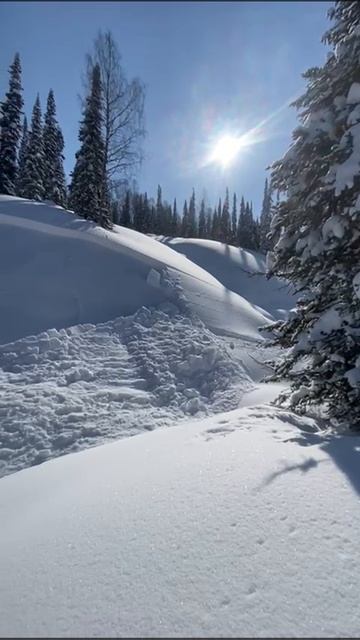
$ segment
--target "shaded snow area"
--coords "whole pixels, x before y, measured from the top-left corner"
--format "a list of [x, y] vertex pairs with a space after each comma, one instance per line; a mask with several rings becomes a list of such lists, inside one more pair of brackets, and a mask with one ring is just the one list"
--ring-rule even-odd
[[295, 306], [295, 298], [292, 294], [290, 285], [277, 278], [267, 280], [265, 276], [266, 268], [265, 256], [255, 251], [247, 250], [216, 241], [197, 239], [171, 238], [160, 236], [160, 241], [186, 257], [217, 279], [233, 296], [240, 295], [257, 310], [267, 318], [280, 318], [285, 316], [291, 306]]
[[[3, 475], [65, 453], [101, 443], [106, 440], [131, 435], [193, 415], [201, 416], [237, 407], [244, 390], [251, 386], [254, 373], [232, 355], [232, 351], [199, 320], [185, 315], [173, 303], [164, 303], [160, 309], [141, 308], [135, 315], [96, 325], [88, 324], [60, 330], [51, 329], [36, 336], [31, 336], [0, 347], [0, 474]], [[248, 344], [252, 352], [256, 352], [256, 345]]]
[[[133, 230], [115, 225], [113, 231], [107, 231], [58, 207], [7, 196], [0, 196], [0, 344], [11, 341], [52, 328], [59, 329], [77, 324], [106, 322], [120, 316], [133, 314], [142, 306], [156, 306], [172, 298], [172, 292], [161, 285], [160, 274], [166, 269], [175, 281], [179, 279], [193, 311], [209, 326], [215, 330], [259, 339], [258, 326], [269, 323], [269, 313], [261, 311], [239, 291], [229, 291], [222, 279], [218, 280], [210, 273], [168, 246]], [[283, 295], [284, 304], [290, 305], [291, 301]]]
[[229, 413], [141, 435], [57, 459], [3, 478], [0, 483], [1, 542], [0, 547], [0, 636], [137, 637], [357, 637], [359, 630], [360, 549], [356, 543], [360, 526], [359, 437], [338, 438], [318, 432], [314, 422], [263, 404], [270, 399], [271, 387], [264, 396], [261, 388], [244, 398], [244, 404], [254, 404]]

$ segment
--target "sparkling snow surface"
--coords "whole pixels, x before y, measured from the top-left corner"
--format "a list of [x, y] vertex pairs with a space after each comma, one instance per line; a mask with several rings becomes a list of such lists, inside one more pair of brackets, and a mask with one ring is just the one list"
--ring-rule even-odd
[[9, 476], [0, 481], [1, 542], [0, 547], [0, 636], [162, 637], [166, 636], [217, 637], [357, 637], [359, 630], [360, 551], [357, 543], [360, 525], [359, 481], [360, 437], [338, 439], [319, 435], [313, 422], [261, 404], [278, 390], [266, 388], [245, 396], [245, 408], [211, 418], [156, 431], [53, 460]]

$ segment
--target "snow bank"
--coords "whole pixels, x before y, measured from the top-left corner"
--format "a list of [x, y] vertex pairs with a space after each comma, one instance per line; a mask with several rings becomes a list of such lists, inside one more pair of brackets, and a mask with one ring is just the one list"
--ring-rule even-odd
[[1, 535], [0, 562], [0, 636], [119, 637], [356, 637], [359, 629], [358, 598], [360, 583], [360, 553], [357, 542], [360, 526], [359, 493], [359, 437], [340, 439], [320, 436], [313, 421], [297, 417], [261, 404], [169, 430], [161, 430], [58, 459], [0, 480]]
[[161, 274], [164, 269], [171, 270], [174, 278], [182, 278], [182, 285], [193, 309], [207, 324], [220, 331], [236, 331], [240, 334], [259, 339], [258, 327], [268, 322], [267, 313], [261, 312], [241, 296], [230, 292], [212, 275], [171, 248], [135, 231], [117, 226], [111, 233], [56, 206], [0, 195], [0, 344], [53, 328], [59, 329], [82, 323], [98, 323], [133, 313], [142, 306], [155, 306], [169, 299], [169, 292], [158, 284], [149, 274], [156, 272]]
[[188, 239], [178, 238], [171, 239], [159, 237], [166, 245], [183, 254], [193, 262], [216, 278], [228, 290], [235, 294], [240, 295], [257, 308], [263, 315], [273, 318], [283, 317], [295, 303], [295, 299], [291, 294], [288, 284], [276, 278], [267, 281], [265, 276], [266, 268], [266, 256], [257, 252], [247, 250], [211, 240]]

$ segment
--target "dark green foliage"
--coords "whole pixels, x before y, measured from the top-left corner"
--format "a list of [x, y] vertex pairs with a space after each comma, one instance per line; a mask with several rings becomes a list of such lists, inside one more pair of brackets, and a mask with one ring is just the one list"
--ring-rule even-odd
[[334, 23], [323, 39], [334, 48], [322, 67], [311, 69], [303, 75], [307, 82], [306, 92], [294, 103], [299, 111], [300, 124], [293, 133], [293, 144], [283, 158], [272, 166], [272, 184], [283, 196], [277, 204], [272, 223], [272, 235], [278, 238], [269, 266], [269, 275], [285, 276], [301, 294], [296, 308], [287, 320], [274, 324], [275, 342], [289, 350], [275, 369], [273, 379], [288, 378], [291, 382], [291, 392], [280, 397], [280, 402], [286, 399], [296, 411], [306, 411], [310, 405], [321, 405], [322, 412], [338, 424], [360, 429], [360, 265], [359, 218], [360, 214], [360, 94], [359, 60], [360, 56], [360, 10], [358, 2], [339, 1], [330, 11]]
[[269, 237], [271, 224], [272, 212], [272, 203], [271, 190], [269, 186], [268, 180], [266, 177], [262, 207], [260, 218], [259, 239], [259, 245], [262, 251], [266, 252], [272, 248], [271, 238]]
[[21, 66], [19, 54], [15, 54], [14, 61], [10, 67], [9, 74], [10, 72], [9, 88], [4, 101], [1, 106], [0, 129], [0, 193], [11, 195], [16, 195], [17, 167], [17, 154], [22, 130], [21, 123], [21, 116], [23, 104], [21, 80]]
[[23, 176], [22, 181], [22, 195], [27, 198], [40, 201], [44, 199], [44, 158], [43, 135], [41, 109], [39, 95], [37, 95], [32, 114], [31, 125], [31, 129], [29, 133], [28, 142], [25, 155]]
[[72, 175], [70, 205], [78, 215], [96, 222], [107, 228], [111, 227], [110, 213], [108, 199], [108, 192], [104, 160], [104, 143], [102, 135], [102, 96], [99, 65], [95, 65], [92, 74], [91, 90], [86, 100], [83, 118], [80, 126], [79, 137], [82, 146], [76, 154], [76, 162]]
[[24, 116], [22, 132], [22, 136], [20, 146], [18, 158], [18, 168], [16, 184], [16, 194], [21, 197], [24, 197], [24, 186], [25, 166], [28, 147], [29, 138], [29, 134], [28, 129], [27, 120], [26, 116]]
[[62, 133], [56, 119], [56, 108], [54, 94], [51, 89], [48, 94], [47, 105], [47, 109], [45, 113], [43, 135], [44, 163], [44, 198], [50, 200], [61, 206], [65, 206], [66, 202], [66, 184], [63, 163], [63, 156], [64, 142]]
[[235, 245], [236, 244], [237, 232], [237, 197], [235, 192], [233, 195], [233, 203], [231, 219], [231, 244]]
[[219, 238], [222, 242], [229, 243], [231, 240], [231, 224], [230, 213], [229, 196], [229, 192], [226, 188], [226, 193], [221, 213], [220, 220]]
[[205, 204], [204, 197], [201, 202], [199, 217], [198, 232], [199, 238], [205, 238], [206, 236], [206, 223], [205, 208]]

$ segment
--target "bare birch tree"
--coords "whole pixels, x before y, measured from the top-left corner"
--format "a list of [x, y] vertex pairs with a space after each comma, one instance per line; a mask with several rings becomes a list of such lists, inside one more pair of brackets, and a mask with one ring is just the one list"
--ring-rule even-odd
[[94, 65], [99, 64], [100, 68], [103, 98], [103, 132], [105, 147], [104, 163], [108, 187], [112, 192], [115, 186], [128, 181], [133, 178], [143, 159], [142, 144], [145, 135], [144, 116], [144, 109], [145, 89], [143, 83], [137, 78], [128, 81], [122, 64], [120, 51], [110, 31], [103, 32], [99, 31], [93, 46], [93, 52], [86, 55], [86, 73], [84, 83], [88, 87]]

